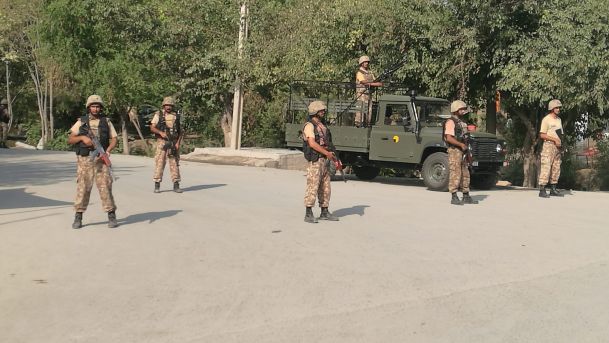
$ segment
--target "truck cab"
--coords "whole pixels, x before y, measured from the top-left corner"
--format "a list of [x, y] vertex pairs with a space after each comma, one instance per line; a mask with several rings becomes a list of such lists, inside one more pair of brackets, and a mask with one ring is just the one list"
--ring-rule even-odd
[[[401, 94], [397, 92], [379, 93], [372, 97], [370, 106], [362, 110], [372, 109], [371, 121], [366, 127], [356, 127], [351, 125], [353, 116], [358, 109], [353, 97], [342, 99], [338, 97], [316, 98], [301, 97], [291, 94], [286, 117], [286, 145], [290, 148], [301, 149], [303, 144], [302, 129], [307, 119], [306, 106], [312, 101], [320, 99], [326, 101], [328, 108], [325, 120], [332, 134], [333, 142], [344, 165], [351, 166], [357, 177], [364, 180], [374, 179], [379, 173], [381, 168], [392, 168], [419, 175], [430, 190], [446, 191], [448, 187], [448, 167], [447, 146], [442, 137], [443, 124], [450, 116], [449, 101], [441, 98], [419, 96], [412, 92]], [[505, 153], [505, 143], [492, 134], [479, 132], [471, 132], [469, 144], [474, 158], [471, 168], [472, 186], [479, 189], [489, 189], [495, 185], [499, 169], [503, 166]]]

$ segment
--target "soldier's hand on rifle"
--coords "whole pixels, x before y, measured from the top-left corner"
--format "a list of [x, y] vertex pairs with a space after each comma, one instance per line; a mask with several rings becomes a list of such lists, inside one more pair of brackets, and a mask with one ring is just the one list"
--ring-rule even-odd
[[80, 137], [80, 141], [85, 145], [89, 147], [93, 146], [93, 142], [90, 137], [89, 137], [85, 135], [82, 135], [78, 137]]
[[468, 149], [467, 145], [464, 143], [460, 143], [460, 147], [463, 152], [466, 152]]
[[327, 159], [334, 160], [336, 159], [336, 157], [333, 152], [329, 151], [326, 151], [325, 155]]
[[555, 139], [554, 144], [555, 144], [557, 148], [561, 148], [561, 140], [559, 139]]
[[167, 139], [168, 137], [166, 132], [160, 131], [159, 134], [163, 139]]

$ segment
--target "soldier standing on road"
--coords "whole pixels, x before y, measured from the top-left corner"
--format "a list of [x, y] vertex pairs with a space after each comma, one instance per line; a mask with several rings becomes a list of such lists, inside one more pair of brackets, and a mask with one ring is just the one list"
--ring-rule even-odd
[[154, 116], [151, 122], [151, 130], [155, 135], [157, 139], [157, 147], [155, 157], [155, 170], [153, 178], [155, 184], [154, 193], [160, 193], [160, 185], [166, 163], [169, 156], [169, 163], [170, 171], [173, 183], [173, 191], [177, 193], [182, 193], [179, 183], [181, 180], [179, 166], [179, 150], [181, 141], [183, 137], [181, 127], [179, 115], [172, 110], [175, 104], [173, 97], [164, 97], [162, 104], [162, 112], [157, 111]]
[[2, 99], [0, 102], [0, 148], [7, 148], [6, 142], [8, 134], [8, 125], [10, 118], [8, 111], [8, 103], [7, 99]]
[[[355, 126], [359, 127], [368, 125], [371, 120], [371, 116], [372, 108], [370, 100], [370, 87], [379, 87], [383, 86], [383, 82], [375, 82], [375, 75], [369, 70], [370, 58], [367, 56], [361, 56], [358, 61], [359, 67], [355, 74], [357, 109], [355, 116]], [[365, 116], [361, 114], [365, 112]]]
[[[559, 116], [562, 105], [559, 100], [555, 99], [549, 102], [548, 107], [549, 113], [542, 119], [540, 130], [540, 138], [544, 141], [541, 153], [541, 164], [539, 180], [540, 191], [538, 196], [545, 198], [552, 196], [562, 197], [564, 195], [557, 190], [557, 185], [561, 169], [561, 139], [563, 132], [561, 119]], [[546, 191], [546, 187], [549, 180], [551, 187], [549, 195]]]
[[[338, 221], [339, 219], [332, 214], [328, 210], [331, 193], [330, 175], [327, 169], [327, 164], [332, 163], [336, 160], [336, 156], [329, 149], [332, 143], [329, 129], [324, 125], [323, 120], [327, 110], [326, 105], [321, 101], [314, 101], [308, 105], [309, 121], [303, 126], [303, 150], [305, 158], [308, 162], [307, 177], [307, 183], [304, 201], [306, 209], [305, 222], [312, 223], [318, 223], [317, 219], [322, 220]], [[319, 218], [315, 219], [312, 210], [317, 197], [321, 208], [321, 214]]]
[[118, 226], [116, 215], [116, 207], [112, 192], [112, 185], [113, 181], [108, 168], [100, 158], [91, 159], [90, 155], [94, 150], [94, 145], [91, 137], [97, 137], [107, 154], [110, 154], [117, 144], [117, 133], [112, 123], [101, 113], [104, 105], [101, 97], [97, 95], [92, 95], [87, 98], [86, 106], [88, 114], [82, 117], [72, 126], [68, 139], [69, 144], [76, 145], [77, 165], [77, 194], [74, 207], [76, 212], [72, 229], [78, 229], [82, 228], [82, 217], [88, 206], [93, 183], [95, 181], [101, 200], [104, 211], [108, 213], [108, 227], [113, 228]]
[[[451, 194], [451, 204], [457, 205], [470, 204], [477, 204], [478, 202], [472, 199], [469, 193], [470, 179], [470, 175], [467, 163], [464, 158], [464, 154], [468, 148], [464, 141], [464, 137], [467, 132], [467, 124], [462, 120], [462, 116], [469, 112], [465, 102], [458, 100], [451, 103], [451, 117], [444, 122], [443, 138], [448, 146], [449, 179], [449, 183], [448, 187]], [[456, 193], [460, 190], [464, 194], [461, 201]]]

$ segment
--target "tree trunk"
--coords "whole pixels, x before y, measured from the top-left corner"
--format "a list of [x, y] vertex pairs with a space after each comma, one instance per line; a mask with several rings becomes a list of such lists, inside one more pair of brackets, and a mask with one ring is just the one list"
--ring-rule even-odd
[[129, 155], [129, 148], [128, 135], [126, 122], [125, 117], [124, 115], [121, 115], [121, 128], [122, 136], [123, 150], [123, 154], [125, 155]]
[[10, 92], [10, 78], [9, 63], [7, 62], [5, 63], [6, 71], [6, 98], [8, 103], [7, 105], [7, 109], [9, 117], [9, 122], [8, 124], [7, 135], [10, 131], [13, 121], [12, 102]]
[[136, 108], [134, 107], [129, 107], [128, 112], [129, 119], [136, 129], [141, 140], [144, 140], [144, 137], [142, 133]]
[[232, 120], [232, 103], [230, 98], [227, 94], [227, 96], [223, 97], [224, 109], [223, 114], [221, 118], [220, 124], [223, 131], [224, 137], [224, 147], [230, 147], [231, 143], [231, 138], [232, 130], [231, 132]]
[[51, 78], [49, 82], [49, 116], [50, 138], [54, 140], [54, 125], [53, 104], [53, 78]]
[[[536, 188], [537, 184], [538, 168], [537, 169], [538, 160], [535, 148], [538, 142], [538, 138], [537, 131], [529, 115], [525, 114], [523, 109], [516, 109], [514, 112], [522, 121], [527, 128], [522, 150], [524, 179], [523, 182], [523, 187]], [[535, 108], [527, 111], [528, 113], [532, 113], [536, 116], [536, 111]]]
[[486, 132], [489, 133], [496, 134], [497, 121], [496, 112], [496, 105], [494, 95], [493, 93], [493, 96], [487, 98], [486, 107]]

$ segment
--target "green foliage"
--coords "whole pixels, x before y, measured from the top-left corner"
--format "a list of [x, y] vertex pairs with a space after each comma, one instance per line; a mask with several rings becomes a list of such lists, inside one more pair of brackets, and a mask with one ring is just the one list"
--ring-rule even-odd
[[25, 125], [26, 135], [26, 143], [33, 146], [37, 146], [38, 143], [41, 137], [40, 121], [31, 121]]
[[68, 133], [62, 130], [56, 130], [54, 134], [54, 138], [48, 141], [44, 146], [45, 150], [66, 151], [73, 151], [73, 146], [68, 143]]
[[599, 153], [594, 167], [597, 180], [602, 191], [609, 191], [609, 140], [604, 139], [597, 142], [597, 148], [599, 149]]

